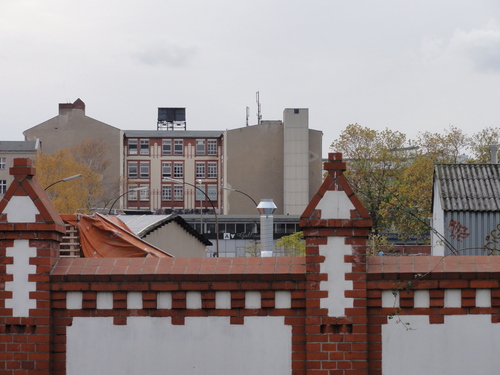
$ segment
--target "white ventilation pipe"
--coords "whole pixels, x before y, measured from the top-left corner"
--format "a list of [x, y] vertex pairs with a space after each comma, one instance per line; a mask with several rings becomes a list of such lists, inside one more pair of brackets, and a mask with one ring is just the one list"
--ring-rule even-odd
[[490, 150], [491, 164], [497, 164], [498, 162], [498, 145], [494, 144], [496, 145], [490, 145]]
[[261, 257], [272, 257], [274, 248], [273, 229], [273, 214], [277, 208], [272, 199], [262, 199], [257, 208], [260, 214], [261, 214], [260, 219], [261, 243]]

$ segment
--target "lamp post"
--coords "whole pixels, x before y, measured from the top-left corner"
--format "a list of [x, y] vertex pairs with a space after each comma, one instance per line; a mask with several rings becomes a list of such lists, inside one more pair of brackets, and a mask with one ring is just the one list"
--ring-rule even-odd
[[259, 206], [258, 205], [257, 203], [251, 196], [244, 192], [239, 190], [225, 187], [222, 186], [221, 188], [225, 190], [231, 191], [233, 192], [237, 192], [242, 194], [246, 196], [254, 203], [255, 207]]
[[133, 188], [128, 190], [122, 194], [117, 197], [111, 206], [109, 210], [108, 215], [112, 215], [111, 214], [112, 209], [117, 201], [123, 196], [129, 193], [130, 192], [135, 191], [146, 190], [150, 188], [147, 186], [142, 186], [144, 187]]
[[61, 182], [65, 182], [82, 177], [82, 175], [81, 174], [77, 174], [69, 177], [64, 178], [49, 185], [44, 189], [45, 191], [54, 185], [59, 183]]
[[215, 223], [216, 229], [215, 227], [216, 237], [216, 256], [219, 257], [219, 235], [218, 216], [213, 202], [210, 198], [204, 191], [195, 185], [187, 182], [167, 177], [165, 177], [162, 179], [169, 181], [180, 184], [187, 185], [193, 187], [198, 190], [205, 196], [212, 206], [215, 218]]

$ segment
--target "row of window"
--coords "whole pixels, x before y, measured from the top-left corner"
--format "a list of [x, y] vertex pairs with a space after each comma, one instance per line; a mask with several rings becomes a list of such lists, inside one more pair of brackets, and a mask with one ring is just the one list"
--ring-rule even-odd
[[[128, 155], [150, 155], [150, 139], [128, 139]], [[162, 155], [184, 155], [184, 140], [180, 139], [176, 140], [166, 139], [162, 141]], [[217, 155], [217, 140], [210, 140], [200, 139], [196, 141], [196, 155]]]
[[6, 193], [7, 187], [7, 181], [5, 180], [0, 180], [0, 195], [2, 195]]
[[[184, 201], [184, 185], [162, 185], [162, 201]], [[205, 201], [207, 196], [212, 201], [217, 201], [217, 185], [197, 185], [196, 188], [196, 201]], [[149, 201], [149, 189], [145, 190], [133, 190], [138, 188], [136, 185], [129, 186], [128, 201], [135, 201], [139, 199], [141, 201]], [[142, 185], [141, 187], [146, 186]]]
[[[128, 161], [128, 178], [150, 178], [150, 165], [149, 161], [140, 162], [136, 161]], [[162, 177], [175, 178], [184, 178], [184, 162], [162, 162]], [[217, 162], [196, 162], [196, 178], [217, 178]]]
[[6, 169], [6, 158], [4, 157], [0, 157], [0, 170], [2, 170]]

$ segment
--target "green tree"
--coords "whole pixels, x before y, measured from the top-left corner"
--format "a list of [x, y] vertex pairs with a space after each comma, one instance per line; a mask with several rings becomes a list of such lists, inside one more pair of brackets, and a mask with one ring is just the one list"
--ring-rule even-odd
[[59, 151], [52, 155], [42, 153], [35, 159], [35, 165], [37, 172], [37, 178], [44, 188], [55, 182], [76, 174], [81, 174], [82, 178], [56, 184], [51, 187], [46, 191], [57, 211], [62, 214], [72, 214], [78, 212], [90, 213], [94, 201], [101, 198], [102, 192], [102, 187], [100, 175], [92, 170], [88, 167], [76, 161], [67, 148]]
[[290, 256], [305, 256], [305, 241], [303, 236], [303, 232], [297, 232], [290, 235], [282, 237], [276, 241], [275, 246], [276, 250], [281, 250], [285, 255]]

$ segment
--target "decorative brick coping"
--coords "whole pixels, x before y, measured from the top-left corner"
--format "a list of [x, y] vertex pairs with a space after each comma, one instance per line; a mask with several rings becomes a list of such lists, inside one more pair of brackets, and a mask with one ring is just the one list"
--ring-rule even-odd
[[418, 275], [423, 275], [425, 279], [457, 279], [470, 280], [479, 278], [500, 279], [500, 256], [449, 256], [445, 257], [437, 256], [407, 256], [403, 257], [391, 256], [376, 256], [367, 258], [367, 276], [368, 280], [407, 279], [414, 279]]
[[51, 274], [51, 282], [93, 281], [101, 282], [112, 281], [178, 281], [182, 280], [197, 281], [231, 281], [235, 280], [258, 281], [281, 281], [304, 280], [306, 272], [305, 257], [271, 257], [267, 258], [253, 257], [238, 257], [234, 258], [97, 258], [65, 258], [58, 261]]

